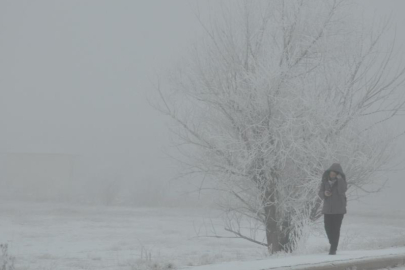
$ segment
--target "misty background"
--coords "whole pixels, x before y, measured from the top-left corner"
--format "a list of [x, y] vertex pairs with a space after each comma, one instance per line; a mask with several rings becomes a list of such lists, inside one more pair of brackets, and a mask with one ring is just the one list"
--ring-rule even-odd
[[[178, 169], [177, 164], [164, 153], [170, 151], [170, 136], [167, 124], [169, 120], [149, 105], [147, 101], [157, 74], [164, 76], [164, 72], [180, 59], [189, 46], [197, 41], [203, 30], [193, 11], [198, 4], [202, 11], [209, 9], [210, 1], [163, 0], [141, 1], [72, 0], [68, 1], [2, 1], [0, 4], [0, 196], [7, 199], [30, 199], [89, 203], [149, 205], [176, 205], [205, 204], [209, 195], [199, 200], [198, 193], [185, 193], [195, 189], [199, 180], [179, 181], [172, 180]], [[395, 211], [403, 205], [404, 171], [387, 172], [388, 183], [381, 193], [368, 196], [357, 202], [351, 203], [347, 208], [364, 208]], [[401, 0], [364, 0], [357, 2], [365, 6], [365, 13], [391, 17], [397, 28], [397, 41], [400, 47], [405, 44], [405, 32], [402, 28], [405, 23], [405, 2]], [[405, 138], [401, 138], [400, 150], [405, 153]], [[398, 119], [397, 125], [405, 128], [405, 119]], [[404, 153], [396, 161], [405, 162]], [[404, 169], [403, 164], [396, 169]]]

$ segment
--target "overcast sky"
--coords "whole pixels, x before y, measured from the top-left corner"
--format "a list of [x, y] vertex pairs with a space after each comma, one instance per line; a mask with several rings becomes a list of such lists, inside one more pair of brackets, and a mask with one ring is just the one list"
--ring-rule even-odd
[[[190, 0], [117, 0], [113, 1], [95, 0], [40, 0], [34, 1], [0, 0], [0, 152], [48, 152], [103, 155], [118, 154], [132, 157], [134, 168], [145, 172], [154, 167], [152, 174], [161, 177], [172, 171], [161, 150], [168, 145], [168, 132], [165, 124], [166, 118], [149, 106], [145, 97], [150, 89], [154, 72], [170, 66], [195, 39], [202, 30], [191, 10]], [[392, 17], [398, 28], [398, 41], [404, 43], [405, 31], [401, 28], [405, 23], [405, 0], [363, 0], [370, 10], [375, 9], [377, 14], [386, 15], [392, 12]], [[204, 6], [208, 1], [198, 1], [199, 5]]]

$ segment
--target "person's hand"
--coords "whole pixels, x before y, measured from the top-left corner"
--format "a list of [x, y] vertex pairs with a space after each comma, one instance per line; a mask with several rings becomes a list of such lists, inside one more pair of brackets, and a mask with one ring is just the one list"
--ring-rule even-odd
[[329, 197], [330, 196], [333, 194], [329, 191], [325, 191], [325, 196]]

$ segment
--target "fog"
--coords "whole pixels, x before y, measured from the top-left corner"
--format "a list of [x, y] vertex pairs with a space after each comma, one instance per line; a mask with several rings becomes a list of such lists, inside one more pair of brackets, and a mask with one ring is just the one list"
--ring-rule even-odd
[[[51, 189], [50, 181], [59, 176], [57, 188], [65, 184], [63, 190], [68, 190], [67, 200], [77, 193], [95, 198], [106, 190], [123, 185], [126, 192], [135, 194], [134, 202], [142, 204], [151, 199], [147, 194], [170, 197], [170, 201], [180, 204], [189, 203], [188, 199], [179, 199], [185, 190], [192, 190], [192, 186], [182, 186], [186, 183], [169, 181], [176, 175], [177, 164], [165, 155], [164, 151], [170, 150], [169, 132], [167, 126], [169, 120], [150, 106], [146, 101], [156, 75], [172, 66], [192, 43], [197, 41], [202, 29], [191, 9], [195, 3], [204, 8], [209, 1], [164, 0], [144, 1], [126, 1], [80, 0], [60, 1], [51, 0], [47, 1], [0, 1], [0, 176], [4, 185], [12, 185], [7, 178], [19, 171], [17, 164], [25, 164], [24, 173], [19, 172], [20, 179], [52, 164], [52, 168], [62, 168], [46, 181], [36, 183], [40, 189]], [[390, 179], [388, 186], [379, 194], [362, 199], [357, 207], [375, 207], [396, 208], [403, 204], [404, 179], [400, 170], [387, 175]], [[374, 10], [378, 16], [390, 16], [397, 27], [397, 42], [404, 45], [405, 33], [401, 28], [405, 23], [405, 2], [401, 0], [365, 0], [360, 2], [367, 5], [368, 11]], [[33, 160], [44, 160], [29, 170]], [[403, 118], [396, 123], [405, 127]], [[14, 153], [14, 162], [9, 160]], [[99, 202], [91, 199], [85, 202]], [[110, 203], [108, 197], [104, 203]]]

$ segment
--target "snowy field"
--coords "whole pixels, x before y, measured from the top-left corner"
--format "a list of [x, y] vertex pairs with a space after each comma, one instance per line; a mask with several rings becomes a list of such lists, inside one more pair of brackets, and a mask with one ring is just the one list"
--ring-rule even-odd
[[[169, 269], [184, 268], [188, 266], [214, 264], [220, 262], [259, 259], [268, 256], [264, 248], [240, 239], [222, 239], [203, 237], [197, 237], [197, 230], [202, 229], [199, 233], [204, 234], [203, 223], [210, 224], [211, 218], [218, 234], [225, 234], [218, 212], [202, 208], [165, 208], [83, 207], [65, 205], [0, 203], [0, 242], [9, 244], [9, 253], [16, 258], [17, 269], [101, 269]], [[345, 217], [342, 224], [341, 237], [338, 251], [395, 247], [405, 246], [405, 212], [379, 213], [372, 211], [357, 211], [352, 210]], [[297, 254], [319, 254], [323, 256], [329, 248], [323, 228], [323, 220], [322, 219], [312, 228], [310, 237], [303, 247], [294, 254], [286, 255], [279, 254], [275, 256], [293, 256]]]

